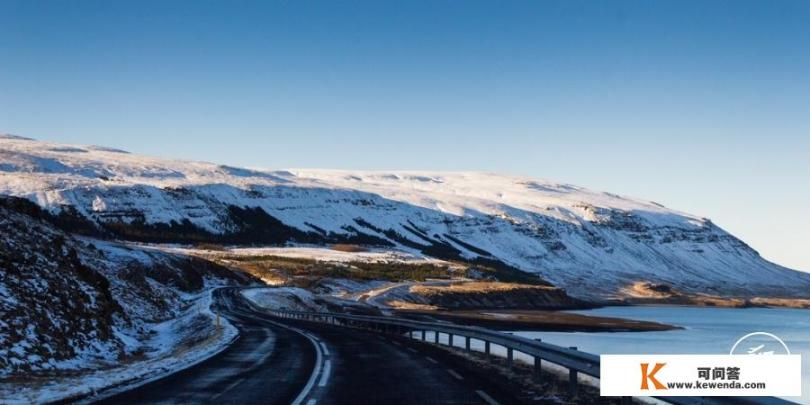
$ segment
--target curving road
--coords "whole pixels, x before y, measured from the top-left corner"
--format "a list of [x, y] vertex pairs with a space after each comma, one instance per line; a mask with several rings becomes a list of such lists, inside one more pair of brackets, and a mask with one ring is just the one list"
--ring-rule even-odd
[[411, 346], [404, 340], [386, 338], [369, 332], [321, 324], [275, 319], [251, 308], [236, 288], [219, 289], [214, 293], [215, 309], [230, 320], [240, 331], [240, 337], [227, 349], [202, 363], [155, 381], [97, 402], [103, 404], [140, 403], [187, 404], [210, 403], [268, 404], [353, 404], [364, 403], [409, 404], [481, 404], [514, 403], [515, 399], [472, 373], [445, 365], [440, 356], [422, 352], [418, 346]]

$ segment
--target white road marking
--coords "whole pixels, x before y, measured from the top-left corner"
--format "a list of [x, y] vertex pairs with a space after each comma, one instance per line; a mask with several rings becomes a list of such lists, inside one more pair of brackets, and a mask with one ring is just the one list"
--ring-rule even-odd
[[392, 343], [398, 346], [402, 346], [401, 345], [399, 342], [395, 341], [391, 341]]
[[263, 322], [269, 323], [300, 334], [308, 339], [315, 348], [316, 352], [316, 360], [315, 365], [309, 379], [303, 389], [292, 403], [292, 405], [301, 405], [313, 388], [321, 371], [324, 366], [323, 357], [324, 357], [318, 339], [300, 329], [286, 325], [282, 323], [267, 319], [263, 317], [259, 318], [243, 310], [242, 311], [238, 311], [242, 316]]
[[314, 399], [310, 399], [307, 403], [307, 405], [315, 405], [317, 402], [318, 401]]
[[325, 355], [326, 356], [330, 356], [330, 353], [327, 347], [324, 342], [320, 342], [320, 344]]
[[499, 403], [486, 393], [481, 390], [477, 390], [475, 391], [487, 404], [492, 405], [500, 405]]
[[418, 353], [419, 352], [415, 349], [408, 347], [410, 348], [405, 348], [408, 350], [414, 353]]
[[438, 364], [438, 362], [434, 359], [430, 357], [426, 357], [427, 360], [435, 364]]
[[[310, 336], [305, 333], [300, 333], [304, 336], [312, 343], [316, 350], [316, 362], [313, 371], [304, 388], [292, 403], [292, 405], [301, 405], [304, 399], [308, 396], [315, 384], [318, 374], [320, 373], [323, 366], [323, 356], [320, 345]], [[285, 327], [284, 325], [279, 323], [267, 320], [269, 322]]]
[[325, 364], [320, 381], [318, 385], [320, 387], [324, 387], [327, 383], [330, 375], [331, 367], [331, 360], [327, 360], [326, 359]]
[[447, 372], [450, 374], [455, 378], [459, 380], [463, 380], [464, 378], [459, 374], [453, 370], [451, 369], [447, 369]]
[[240, 378], [228, 386], [223, 390], [219, 393], [211, 398], [213, 400], [218, 398], [238, 385], [243, 382], [247, 378]]

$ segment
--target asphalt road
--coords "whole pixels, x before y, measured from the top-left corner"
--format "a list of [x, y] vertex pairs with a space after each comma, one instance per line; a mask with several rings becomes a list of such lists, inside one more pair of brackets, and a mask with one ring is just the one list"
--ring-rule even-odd
[[435, 354], [431, 357], [416, 345], [408, 345], [407, 340], [383, 336], [369, 332], [322, 324], [276, 319], [249, 307], [236, 289], [220, 289], [215, 294], [215, 308], [240, 331], [240, 337], [228, 348], [214, 357], [185, 370], [97, 402], [104, 404], [162, 403], [167, 404], [227, 403], [252, 404], [355, 404], [374, 403], [397, 404], [478, 404], [515, 403], [514, 398], [473, 373], [448, 366]]

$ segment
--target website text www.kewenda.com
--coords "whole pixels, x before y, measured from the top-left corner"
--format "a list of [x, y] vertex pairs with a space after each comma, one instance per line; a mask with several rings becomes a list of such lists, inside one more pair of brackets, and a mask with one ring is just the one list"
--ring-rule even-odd
[[766, 383], [762, 382], [750, 382], [742, 383], [734, 381], [735, 382], [713, 382], [698, 381], [694, 382], [667, 382], [666, 384], [668, 389], [752, 389], [761, 390], [766, 388]]

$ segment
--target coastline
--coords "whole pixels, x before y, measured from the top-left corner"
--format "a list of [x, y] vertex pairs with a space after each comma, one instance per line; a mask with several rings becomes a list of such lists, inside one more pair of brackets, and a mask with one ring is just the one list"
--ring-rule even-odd
[[478, 326], [498, 330], [521, 331], [585, 332], [637, 332], [679, 330], [683, 327], [656, 322], [609, 317], [592, 316], [561, 311], [539, 310], [490, 309], [492, 310], [397, 310], [396, 315], [411, 318], [423, 318], [428, 317], [470, 326]]

